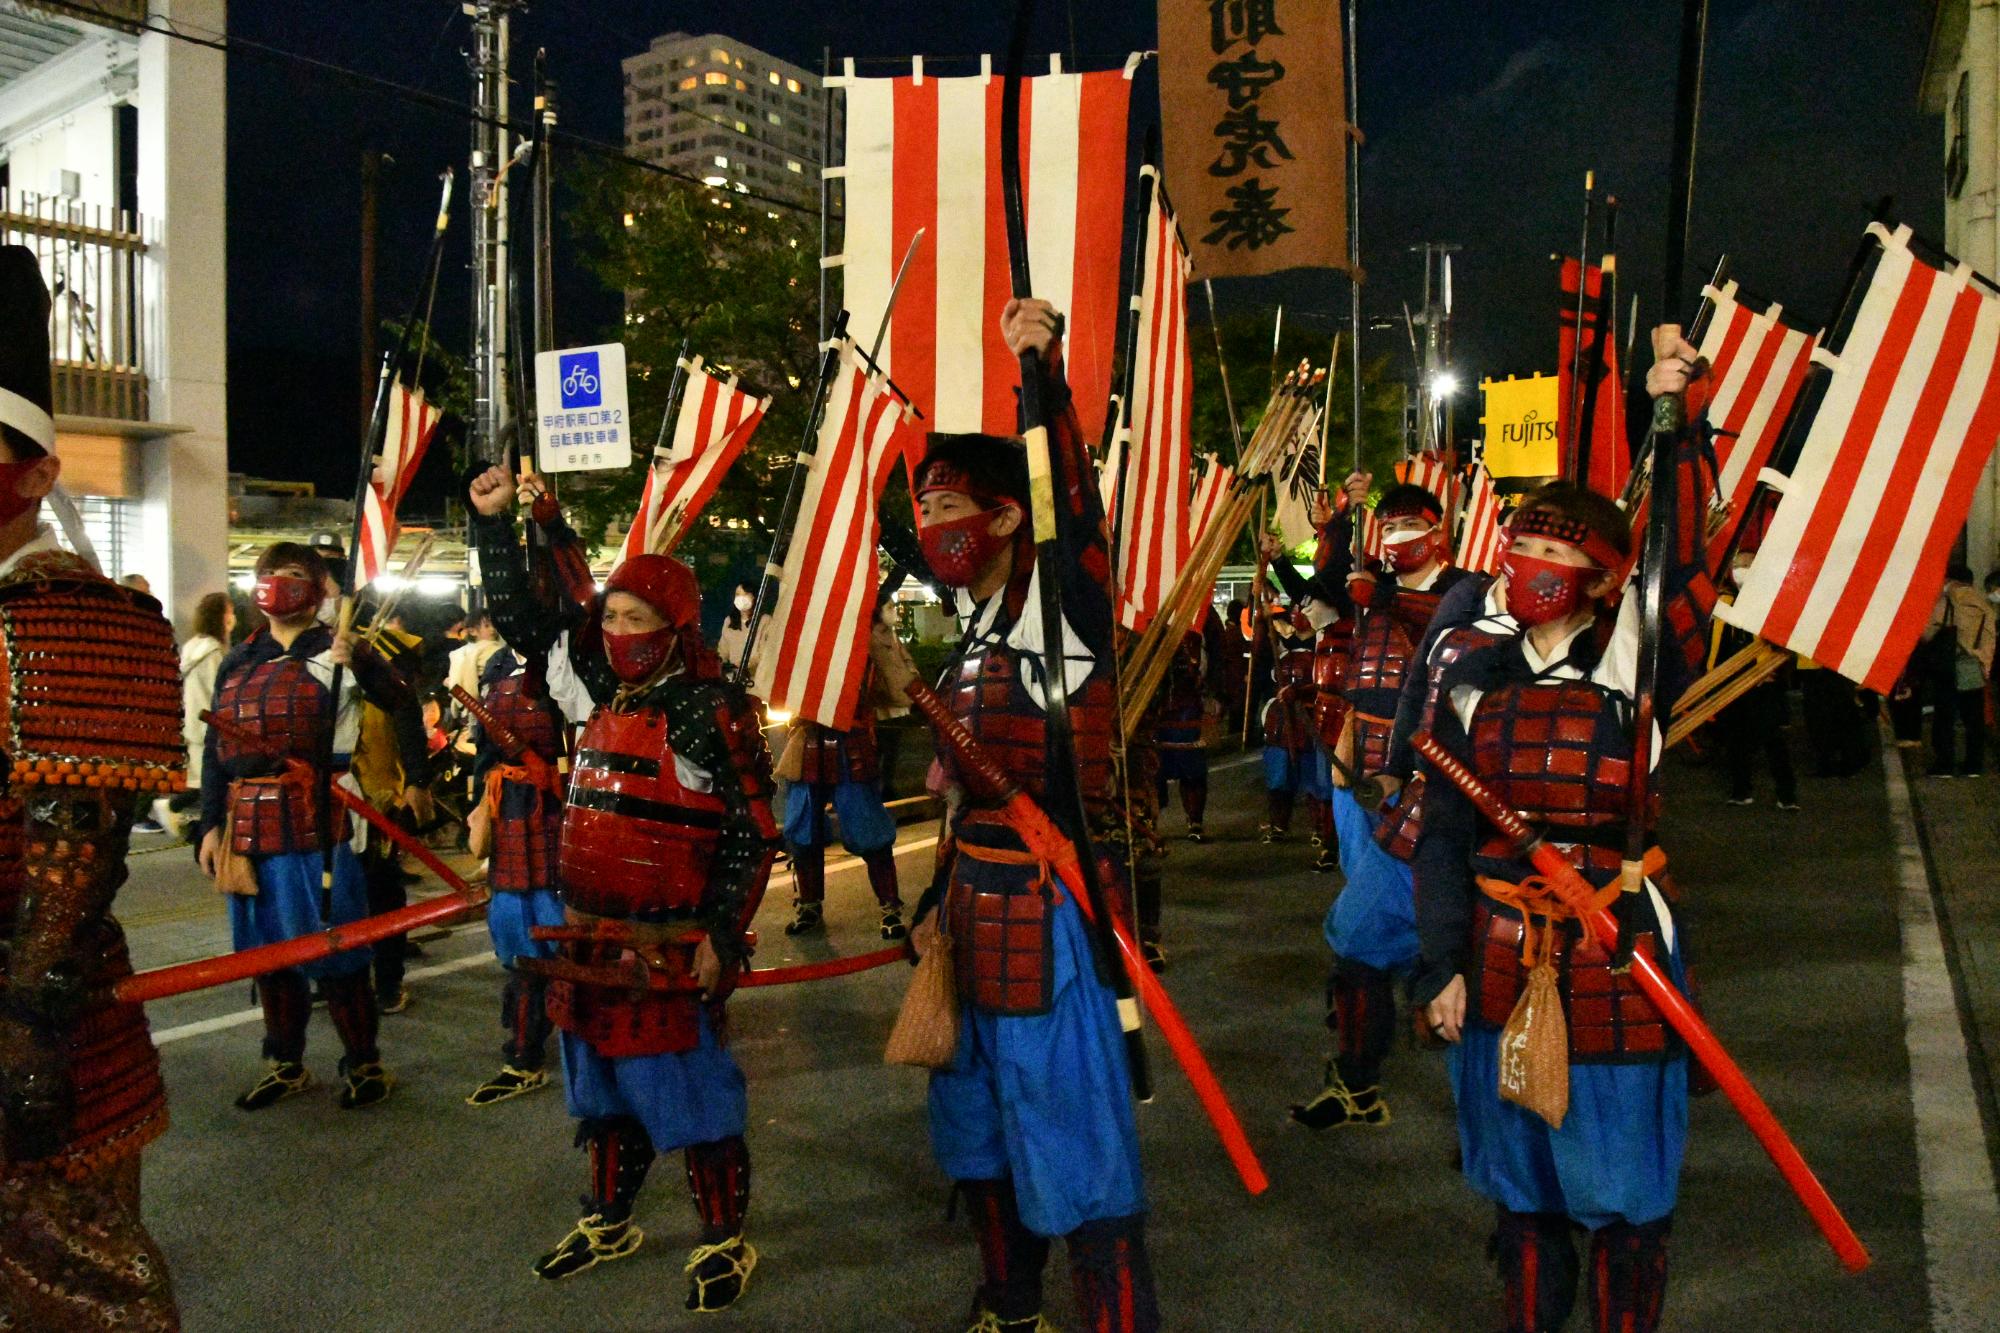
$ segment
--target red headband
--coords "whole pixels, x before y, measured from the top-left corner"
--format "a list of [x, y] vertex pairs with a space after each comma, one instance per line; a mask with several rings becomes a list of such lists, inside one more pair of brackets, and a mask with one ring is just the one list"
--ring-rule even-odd
[[995, 494], [975, 483], [970, 473], [961, 464], [938, 458], [920, 467], [916, 495], [919, 500], [925, 495], [938, 492], [955, 492], [967, 494], [988, 508], [995, 508], [1013, 501]]
[[1548, 508], [1517, 509], [1507, 524], [1509, 537], [1533, 536], [1575, 547], [1600, 568], [1613, 569], [1623, 566], [1624, 558], [1612, 543], [1581, 521]]

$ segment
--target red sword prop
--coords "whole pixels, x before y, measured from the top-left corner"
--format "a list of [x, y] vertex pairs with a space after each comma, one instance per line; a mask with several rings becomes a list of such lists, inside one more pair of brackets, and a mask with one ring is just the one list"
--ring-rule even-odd
[[[1719, 1085], [1848, 1271], [1859, 1272], [1871, 1263], [1869, 1253], [1765, 1101], [1696, 1010], [1650, 957], [1634, 952], [1631, 969], [1642, 990]], [[1617, 921], [1608, 910], [1588, 906], [1596, 891], [1569, 861], [1426, 731], [1411, 737], [1414, 748], [1463, 793], [1479, 812], [1513, 842], [1516, 854], [1525, 856], [1606, 951], [1615, 953], [1618, 937]]]
[[[930, 687], [914, 678], [904, 686], [904, 693], [931, 724], [940, 743], [952, 751], [960, 770], [981, 796], [1001, 802], [1005, 817], [1033, 853], [1052, 865], [1085, 918], [1100, 929], [1105, 924], [1096, 917], [1089, 899], [1075, 888], [1084, 883], [1074, 844], [1038, 805], [991, 761], [977, 741]], [[1190, 1084], [1246, 1189], [1254, 1196], [1268, 1189], [1269, 1180], [1219, 1082], [1178, 1009], [1145, 961], [1125, 922], [1111, 908], [1108, 923], [1129, 978]]]

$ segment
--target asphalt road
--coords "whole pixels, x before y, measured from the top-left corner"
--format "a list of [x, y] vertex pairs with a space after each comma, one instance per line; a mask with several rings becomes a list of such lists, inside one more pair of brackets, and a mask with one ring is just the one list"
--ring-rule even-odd
[[[431, 939], [412, 976], [413, 1007], [384, 1021], [382, 1047], [401, 1084], [390, 1101], [366, 1113], [340, 1113], [328, 1086], [251, 1117], [229, 1103], [257, 1072], [258, 1034], [243, 986], [154, 1005], [172, 1100], [173, 1129], [146, 1157], [146, 1218], [169, 1257], [189, 1329], [638, 1330], [682, 1325], [683, 1262], [695, 1229], [677, 1161], [660, 1161], [638, 1207], [649, 1240], [636, 1256], [555, 1285], [534, 1279], [528, 1266], [572, 1225], [585, 1174], [559, 1090], [476, 1111], [461, 1100], [497, 1063], [499, 975], [482, 926]], [[1875, 1253], [1868, 1273], [1846, 1277], [1721, 1098], [1699, 1101], [1673, 1244], [1666, 1328], [1681, 1330], [1906, 1330], [1987, 1328], [2000, 1312], [1957, 1297], [1957, 1315], [1932, 1322], [1925, 1211], [1905, 1030], [1904, 928], [1898, 922], [1898, 829], [1882, 772], [1804, 785], [1804, 814], [1725, 807], [1713, 773], [1670, 765], [1666, 843], [1688, 897], [1682, 910], [1709, 1015]], [[1491, 1330], [1500, 1326], [1496, 1280], [1484, 1254], [1491, 1213], [1456, 1177], [1450, 1103], [1439, 1056], [1399, 1049], [1388, 1071], [1393, 1125], [1317, 1136], [1288, 1122], [1285, 1106], [1316, 1088], [1323, 1051], [1321, 919], [1339, 880], [1310, 873], [1307, 845], [1257, 843], [1258, 770], [1240, 763], [1217, 770], [1207, 846], [1174, 843], [1167, 894], [1168, 982], [1225, 1083], [1274, 1182], [1261, 1199], [1243, 1193], [1162, 1046], [1152, 1043], [1159, 1095], [1139, 1116], [1152, 1205], [1150, 1232], [1165, 1321], [1177, 1329]], [[755, 1189], [748, 1231], [763, 1260], [727, 1327], [745, 1330], [962, 1329], [976, 1263], [964, 1222], [946, 1218], [947, 1188], [925, 1147], [922, 1075], [879, 1060], [906, 974], [894, 968], [823, 983], [742, 993], [730, 1004], [736, 1052], [750, 1080]], [[223, 948], [220, 906], [179, 851], [139, 858], [123, 904], [141, 967]], [[831, 874], [828, 936], [803, 947], [782, 935], [790, 889], [775, 885], [759, 923], [766, 966], [880, 948], [861, 869], [853, 865]], [[927, 878], [933, 827], [904, 829], [904, 885]], [[322, 1012], [315, 1016], [308, 1063], [330, 1085], [338, 1052]], [[1076, 1326], [1059, 1254], [1049, 1271], [1049, 1314], [1059, 1326]]]

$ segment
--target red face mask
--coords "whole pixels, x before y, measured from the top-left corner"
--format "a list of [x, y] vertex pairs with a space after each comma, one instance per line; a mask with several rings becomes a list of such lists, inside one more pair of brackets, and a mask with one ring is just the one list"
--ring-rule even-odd
[[668, 661], [678, 637], [678, 631], [671, 625], [648, 631], [621, 634], [605, 632], [602, 637], [606, 655], [613, 672], [626, 684], [639, 684], [653, 677]]
[[15, 461], [0, 463], [0, 523], [8, 522], [33, 508], [40, 503], [39, 498], [20, 495], [17, 490], [18, 483], [40, 460], [39, 456]]
[[1506, 551], [1500, 557], [1499, 570], [1507, 578], [1506, 599], [1508, 613], [1524, 627], [1532, 627], [1564, 619], [1582, 609], [1589, 602], [1585, 587], [1605, 572], [1599, 567], [1570, 565]]
[[1422, 568], [1441, 552], [1442, 546], [1441, 532], [1434, 524], [1430, 529], [1408, 540], [1395, 543], [1385, 541], [1384, 546], [1387, 562], [1397, 573], [1412, 573]]
[[253, 603], [270, 618], [283, 619], [316, 608], [323, 598], [323, 589], [313, 580], [304, 576], [270, 573], [257, 576], [253, 594]]
[[952, 587], [968, 587], [974, 579], [1013, 539], [1013, 534], [995, 535], [989, 531], [992, 521], [1007, 507], [1003, 505], [955, 519], [923, 524], [918, 533], [920, 547], [926, 562], [939, 579]]

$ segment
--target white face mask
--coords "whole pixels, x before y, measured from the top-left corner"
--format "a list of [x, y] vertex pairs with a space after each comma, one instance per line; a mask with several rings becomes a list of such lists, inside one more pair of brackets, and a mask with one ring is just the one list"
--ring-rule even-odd
[[1988, 601], [2000, 606], [2000, 588], [1988, 590], [1985, 595]]
[[747, 614], [752, 608], [754, 600], [751, 596], [739, 594], [734, 599], [734, 605], [738, 611]]
[[336, 623], [339, 599], [337, 595], [330, 595], [323, 598], [314, 616], [319, 624], [331, 627]]

